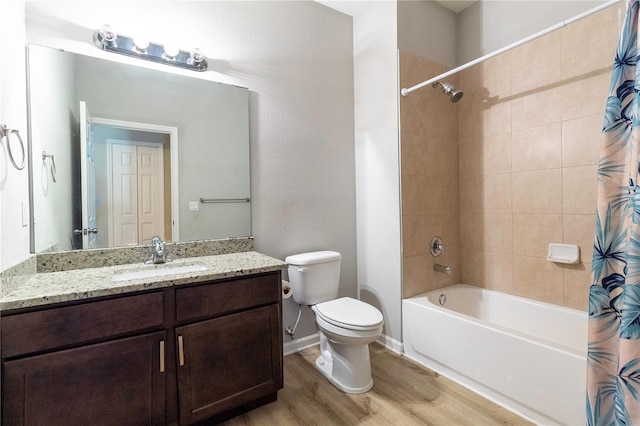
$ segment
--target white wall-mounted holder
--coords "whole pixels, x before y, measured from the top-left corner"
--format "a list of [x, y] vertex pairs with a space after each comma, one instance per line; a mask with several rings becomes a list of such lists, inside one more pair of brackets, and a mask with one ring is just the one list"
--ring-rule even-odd
[[580, 262], [580, 251], [578, 245], [568, 244], [550, 243], [548, 246], [548, 251], [547, 260], [558, 263], [571, 264], [576, 264]]
[[[50, 170], [51, 176], [54, 183], [56, 182], [56, 167], [55, 163], [54, 156], [53, 154], [47, 154], [44, 150], [42, 153], [42, 158], [44, 166]], [[48, 159], [50, 160], [50, 164], [48, 167], [46, 164], [46, 160]]]
[[[18, 130], [14, 129], [9, 129], [5, 124], [0, 124], [0, 146], [3, 140], [6, 140], [7, 150], [8, 156], [13, 166], [18, 170], [24, 169], [25, 165], [26, 157], [25, 153], [24, 144]], [[17, 164], [14, 158], [12, 150], [12, 138], [15, 144], [20, 147], [22, 159], [20, 165]], [[15, 138], [10, 137], [15, 134]]]

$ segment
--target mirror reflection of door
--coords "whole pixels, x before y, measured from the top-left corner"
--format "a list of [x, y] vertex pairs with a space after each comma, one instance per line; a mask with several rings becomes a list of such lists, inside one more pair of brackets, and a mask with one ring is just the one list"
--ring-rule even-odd
[[109, 214], [109, 240], [110, 246], [121, 246], [149, 244], [152, 237], [157, 235], [164, 239], [164, 184], [163, 149], [162, 144], [109, 139], [107, 142], [109, 154], [108, 174], [109, 190], [108, 196]]
[[96, 236], [95, 248], [119, 247], [149, 244], [152, 237], [157, 235], [167, 242], [176, 241], [177, 228], [174, 222], [176, 216], [173, 212], [177, 209], [177, 183], [172, 181], [174, 170], [174, 151], [177, 151], [177, 129], [150, 124], [127, 122], [94, 117], [92, 129], [95, 161], [95, 184], [94, 197], [96, 226], [99, 231]]
[[96, 220], [96, 183], [95, 160], [93, 136], [93, 124], [91, 115], [87, 105], [84, 101], [79, 101], [80, 126], [81, 178], [81, 194], [82, 222], [81, 229], [76, 228], [73, 233], [82, 235], [82, 248], [96, 248], [96, 235], [98, 231]]

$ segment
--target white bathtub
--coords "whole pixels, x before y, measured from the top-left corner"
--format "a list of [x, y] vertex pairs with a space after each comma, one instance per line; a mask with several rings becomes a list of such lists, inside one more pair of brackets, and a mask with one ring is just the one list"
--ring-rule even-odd
[[[459, 284], [403, 300], [403, 335], [405, 356], [451, 379], [536, 423], [578, 425], [585, 424], [587, 327], [588, 319], [586, 312], [522, 298], [463, 284]], [[440, 295], [447, 297], [443, 306], [439, 304]]]

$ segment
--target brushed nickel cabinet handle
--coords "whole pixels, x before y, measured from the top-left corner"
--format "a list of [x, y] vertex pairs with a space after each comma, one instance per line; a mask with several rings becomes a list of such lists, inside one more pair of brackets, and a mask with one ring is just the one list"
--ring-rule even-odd
[[183, 338], [180, 334], [180, 336], [178, 336], [178, 340], [179, 360], [179, 364], [180, 366], [184, 366], [184, 353], [183, 342]]
[[162, 341], [160, 341], [160, 371], [162, 374], [165, 370], [165, 343], [162, 339]]

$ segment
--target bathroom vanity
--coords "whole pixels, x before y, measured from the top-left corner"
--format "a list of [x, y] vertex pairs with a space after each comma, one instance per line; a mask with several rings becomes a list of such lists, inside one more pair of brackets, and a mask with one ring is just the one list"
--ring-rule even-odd
[[[283, 385], [282, 352], [281, 276], [282, 262], [253, 252], [197, 258], [206, 270], [117, 281], [115, 277], [124, 267], [110, 267], [37, 274], [21, 290], [3, 297], [0, 315], [2, 371], [2, 425], [41, 424], [54, 425], [85, 424], [89, 418], [92, 425], [136, 425], [193, 424], [207, 419], [220, 420], [274, 400]], [[80, 281], [75, 291], [66, 290], [61, 294], [52, 294], [57, 282], [66, 282]], [[36, 291], [48, 282], [46, 295]], [[28, 298], [29, 291], [39, 296]]]

